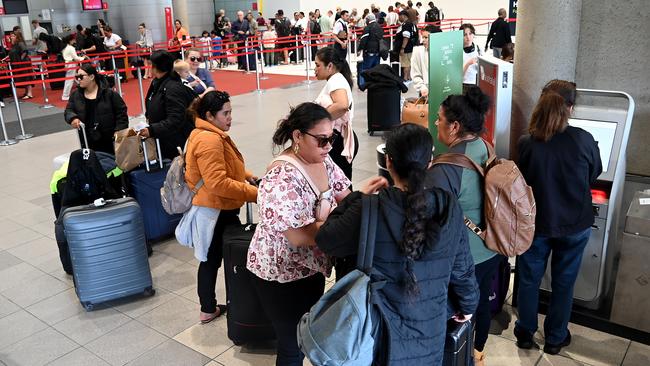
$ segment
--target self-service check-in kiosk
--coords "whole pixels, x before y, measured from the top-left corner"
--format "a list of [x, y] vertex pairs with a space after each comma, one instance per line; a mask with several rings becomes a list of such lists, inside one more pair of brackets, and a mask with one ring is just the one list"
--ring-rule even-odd
[[[581, 128], [592, 134], [599, 146], [603, 170], [592, 190], [593, 207], [595, 218], [590, 239], [583, 254], [582, 264], [574, 290], [574, 304], [588, 309], [597, 310], [612, 307], [614, 283], [616, 279], [615, 266], [620, 249], [617, 236], [618, 226], [617, 220], [620, 211], [626, 170], [626, 151], [635, 105], [631, 96], [623, 92], [578, 89], [576, 104], [573, 115], [569, 122], [572, 126]], [[542, 290], [550, 291], [550, 261], [546, 273], [541, 285]], [[604, 309], [604, 317], [609, 319], [609, 309]]]
[[483, 92], [490, 97], [491, 104], [485, 118], [485, 133], [482, 137], [494, 146], [497, 156], [507, 158], [509, 157], [510, 145], [510, 129], [513, 81], [513, 64], [493, 57], [480, 56], [479, 59], [479, 64], [478, 85]]

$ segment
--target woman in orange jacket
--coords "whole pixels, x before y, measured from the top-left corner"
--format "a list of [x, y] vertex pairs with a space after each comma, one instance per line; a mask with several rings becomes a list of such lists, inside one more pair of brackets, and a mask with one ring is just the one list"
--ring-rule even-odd
[[197, 290], [201, 305], [200, 322], [208, 323], [221, 315], [227, 310], [225, 305], [217, 305], [215, 290], [217, 274], [222, 260], [222, 245], [224, 228], [231, 224], [239, 224], [239, 209], [247, 202], [255, 202], [257, 198], [257, 189], [254, 183], [258, 179], [245, 169], [243, 157], [227, 133], [232, 125], [231, 113], [232, 109], [228, 93], [220, 91], [211, 91], [193, 103], [191, 110], [195, 116], [195, 127], [188, 140], [187, 146], [185, 179], [189, 187], [193, 189], [199, 185], [197, 192], [192, 201], [193, 205], [215, 209], [218, 215], [212, 239], [207, 252], [207, 259], [201, 262], [198, 269]]

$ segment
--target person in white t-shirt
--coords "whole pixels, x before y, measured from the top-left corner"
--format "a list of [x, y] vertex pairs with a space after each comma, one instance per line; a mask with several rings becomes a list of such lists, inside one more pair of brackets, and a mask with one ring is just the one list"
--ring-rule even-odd
[[76, 70], [79, 66], [74, 62], [79, 62], [85, 60], [87, 56], [82, 57], [77, 54], [75, 48], [76, 38], [76, 34], [72, 34], [64, 37], [63, 41], [66, 45], [62, 52], [62, 56], [66, 64], [66, 78], [62, 95], [61, 99], [64, 101], [68, 101], [69, 100], [73, 85], [76, 80], [72, 78], [76, 76]]
[[421, 97], [427, 97], [429, 93], [429, 57], [428, 53], [429, 47], [429, 34], [434, 33], [441, 32], [440, 28], [433, 25], [428, 25], [420, 32], [420, 38], [423, 45], [414, 47], [411, 60], [411, 75], [414, 87]]
[[329, 46], [321, 49], [317, 52], [315, 62], [315, 75], [318, 80], [328, 80], [325, 86], [314, 102], [326, 108], [332, 117], [334, 132], [337, 137], [333, 144], [329, 154], [336, 165], [342, 169], [348, 179], [352, 180], [352, 162], [358, 150], [358, 141], [352, 127], [352, 123], [354, 112], [354, 106], [352, 92], [353, 81], [351, 72], [348, 62], [334, 48]]
[[482, 55], [479, 47], [473, 43], [475, 33], [475, 29], [473, 25], [469, 23], [466, 23], [461, 25], [459, 29], [464, 32], [463, 57], [463, 69], [464, 75], [463, 84], [464, 86], [475, 85], [477, 84], [477, 78], [479, 69], [478, 66], [478, 57]]
[[104, 40], [104, 44], [107, 49], [107, 50], [112, 51], [121, 49], [122, 45], [122, 40], [120, 36], [114, 33], [113, 32], [111, 27], [107, 25], [104, 29], [104, 33], [105, 35]]

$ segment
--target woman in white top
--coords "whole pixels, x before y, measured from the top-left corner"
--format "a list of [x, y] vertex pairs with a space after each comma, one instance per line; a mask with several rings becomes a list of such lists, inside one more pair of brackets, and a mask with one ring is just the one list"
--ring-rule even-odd
[[70, 95], [75, 79], [74, 79], [78, 65], [71, 62], [78, 62], [82, 61], [88, 57], [82, 57], [77, 55], [75, 47], [76, 39], [76, 34], [67, 35], [63, 40], [66, 45], [62, 52], [63, 59], [66, 63], [66, 78], [63, 91], [62, 98], [63, 101], [69, 101]]
[[138, 46], [143, 50], [141, 56], [144, 61], [144, 65], [146, 66], [145, 73], [143, 77], [145, 79], [152, 78], [151, 69], [151, 64], [150, 57], [154, 43], [153, 40], [153, 36], [151, 30], [147, 29], [145, 23], [141, 23], [138, 27], [139, 32], [140, 36], [140, 40], [136, 42]]
[[352, 162], [358, 150], [358, 141], [353, 131], [352, 124], [354, 109], [352, 90], [353, 81], [351, 72], [348, 62], [332, 47], [324, 47], [317, 52], [315, 63], [315, 75], [318, 80], [327, 80], [327, 83], [320, 93], [315, 102], [327, 109], [332, 117], [334, 132], [336, 139], [332, 145], [332, 149], [329, 153], [332, 159], [343, 171], [348, 179], [352, 180]]
[[478, 57], [482, 55], [480, 48], [473, 43], [475, 33], [475, 29], [473, 25], [469, 23], [466, 23], [461, 25], [459, 29], [464, 32], [464, 43], [463, 64], [464, 79], [463, 81], [464, 87], [477, 84], [478, 66]]
[[120, 36], [114, 33], [113, 32], [111, 27], [107, 25], [104, 29], [104, 33], [105, 35], [104, 40], [104, 44], [107, 50], [112, 51], [121, 49], [123, 44], [122, 45], [122, 40]]
[[429, 34], [434, 33], [441, 32], [440, 28], [432, 25], [427, 25], [421, 32], [421, 36], [422, 46], [418, 46], [414, 47], [411, 62], [411, 75], [415, 89], [416, 89], [421, 97], [427, 97], [429, 92], [428, 88], [429, 80], [429, 59], [428, 55], [429, 49]]

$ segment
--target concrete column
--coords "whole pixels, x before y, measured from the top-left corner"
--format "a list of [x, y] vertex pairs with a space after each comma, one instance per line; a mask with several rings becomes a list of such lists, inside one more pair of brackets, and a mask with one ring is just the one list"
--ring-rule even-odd
[[583, 0], [558, 0], [550, 1], [528, 0], [520, 0], [518, 4], [518, 13], [514, 75], [510, 152], [511, 158], [516, 158], [516, 147], [520, 136], [526, 133], [529, 120], [536, 102], [545, 83], [552, 79], [563, 79], [571, 81], [575, 81], [577, 55], [578, 55], [582, 5]]
[[172, 0], [172, 4], [174, 20], [179, 19], [182, 23], [184, 28], [189, 31], [189, 26], [190, 26], [189, 22], [188, 9], [188, 0]]

